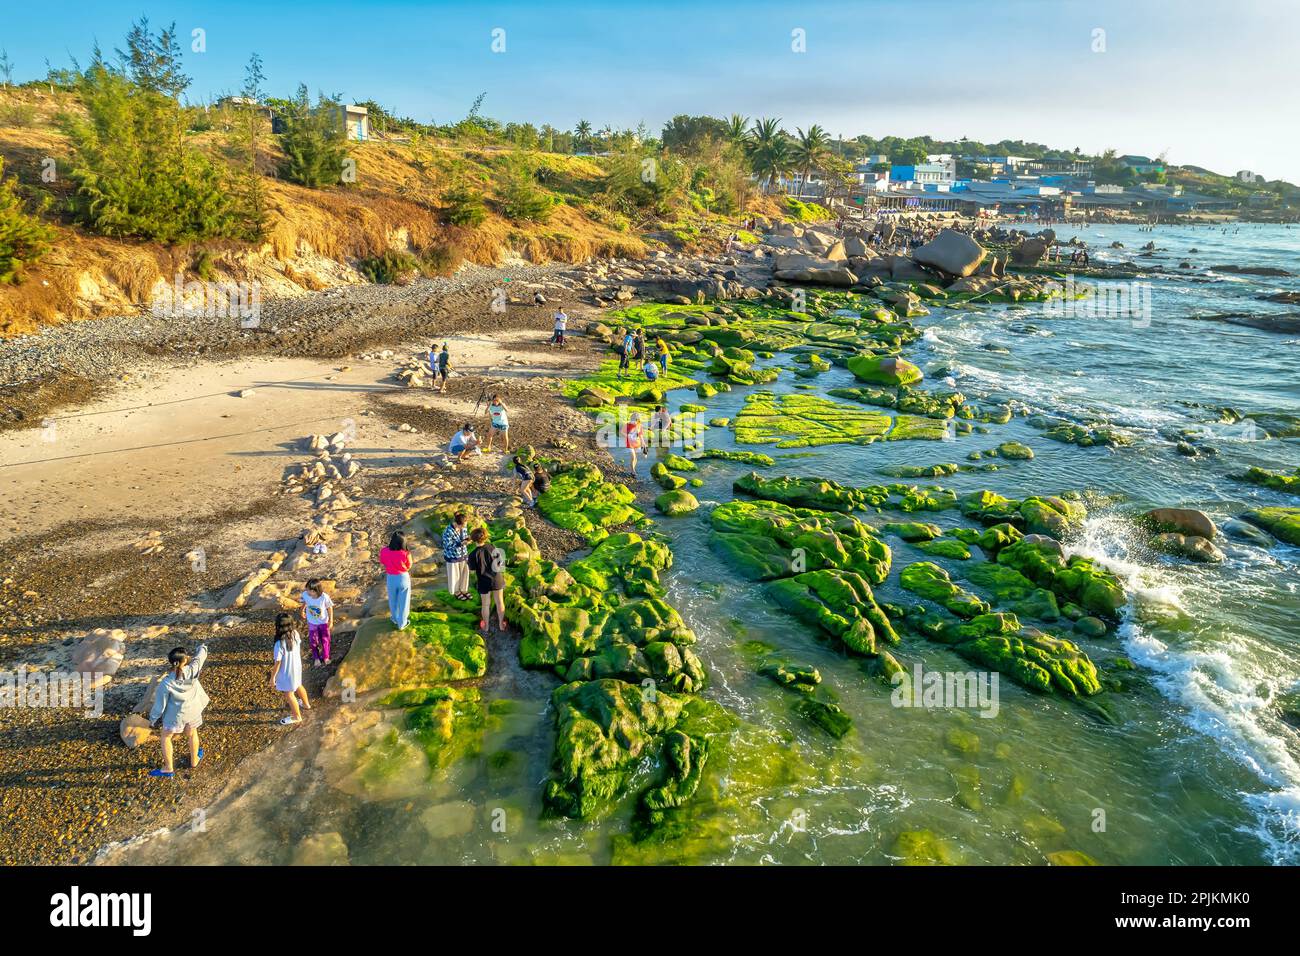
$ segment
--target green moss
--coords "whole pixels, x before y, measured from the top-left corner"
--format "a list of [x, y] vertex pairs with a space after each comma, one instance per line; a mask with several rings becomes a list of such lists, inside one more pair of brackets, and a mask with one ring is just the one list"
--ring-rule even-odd
[[685, 472], [692, 472], [697, 470], [698, 466], [692, 461], [676, 454], [667, 454], [663, 460], [666, 467], [674, 471]]
[[561, 527], [580, 533], [592, 544], [608, 535], [609, 529], [643, 517], [643, 513], [633, 506], [635, 495], [624, 485], [606, 481], [599, 468], [590, 464], [578, 464], [554, 476], [549, 489], [538, 498], [538, 509], [550, 520]]
[[782, 476], [769, 479], [752, 472], [735, 480], [733, 490], [738, 493], [800, 507], [806, 507], [824, 510], [848, 512], [881, 505], [888, 499], [888, 489], [880, 487], [853, 488], [825, 479]]
[[977, 596], [965, 591], [953, 582], [945, 570], [932, 562], [918, 562], [905, 567], [900, 575], [900, 583], [903, 588], [937, 604], [959, 617], [972, 618], [989, 612], [990, 606]]
[[695, 461], [707, 459], [729, 461], [735, 462], [755, 467], [771, 467], [775, 465], [775, 460], [770, 456], [764, 454], [747, 451], [738, 451], [709, 449], [698, 453], [693, 457]]
[[958, 540], [933, 540], [919, 544], [918, 548], [928, 555], [953, 560], [967, 560], [971, 558], [971, 553], [967, 546]]
[[736, 441], [742, 444], [775, 444], [779, 448], [814, 447], [832, 444], [869, 444], [885, 434], [892, 424], [889, 416], [811, 395], [799, 394], [785, 394], [778, 396], [769, 391], [758, 391], [747, 396], [745, 405], [734, 422]]
[[1038, 537], [1023, 539], [1001, 550], [996, 558], [999, 564], [1013, 568], [1038, 586], [1052, 591], [1059, 600], [1071, 602], [1104, 619], [1117, 620], [1126, 598], [1122, 585], [1115, 576], [1083, 556], [1073, 556], [1067, 562], [1058, 544]]
[[1262, 528], [1280, 540], [1293, 545], [1300, 545], [1300, 508], [1280, 507], [1266, 507], [1247, 512], [1242, 516], [1245, 520]]
[[868, 581], [856, 572], [835, 570], [820, 570], [807, 572], [773, 582], [767, 586], [768, 594], [786, 611], [835, 638], [851, 651], [868, 656], [875, 655], [882, 643], [897, 643], [899, 639], [888, 618], [876, 602]]
[[960, 861], [956, 853], [946, 841], [942, 840], [929, 830], [905, 831], [899, 834], [892, 847], [892, 854], [900, 859], [901, 865], [913, 866], [922, 865], [957, 865]]
[[1283, 491], [1295, 494], [1300, 494], [1300, 469], [1289, 475], [1252, 466], [1245, 474], [1234, 476], [1241, 480], [1275, 490]]
[[929, 541], [942, 535], [942, 529], [935, 525], [918, 522], [892, 522], [881, 525], [881, 530], [888, 534], [894, 535], [908, 542], [916, 542]]
[[993, 450], [998, 457], [1014, 460], [1031, 460], [1034, 456], [1033, 449], [1019, 442], [1010, 441], [1003, 443]]
[[689, 492], [682, 490], [666, 491], [657, 497], [655, 503], [657, 510], [669, 517], [681, 516], [692, 512], [699, 508], [699, 501]]
[[923, 376], [919, 368], [906, 360], [895, 356], [857, 355], [848, 359], [847, 364], [848, 369], [858, 380], [872, 384], [893, 387], [914, 385], [922, 380]]
[[876, 585], [882, 582], [889, 571], [890, 551], [869, 527], [852, 516], [787, 506], [776, 502], [735, 500], [721, 505], [712, 511], [710, 543], [727, 561], [752, 580], [762, 580], [815, 570], [830, 569], [854, 571]]

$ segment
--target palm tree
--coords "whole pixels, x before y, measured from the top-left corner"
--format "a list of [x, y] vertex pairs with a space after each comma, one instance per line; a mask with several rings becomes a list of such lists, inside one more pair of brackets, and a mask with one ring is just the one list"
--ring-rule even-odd
[[751, 153], [751, 167], [756, 175], [762, 177], [765, 191], [791, 171], [793, 164], [790, 153], [789, 138], [780, 127], [780, 119], [761, 118], [755, 121], [752, 130]]
[[579, 144], [585, 144], [590, 146], [592, 133], [592, 124], [584, 119], [577, 124], [574, 131], [576, 140]]
[[749, 118], [736, 114], [732, 114], [727, 123], [726, 137], [732, 144], [743, 147], [749, 142]]
[[792, 159], [801, 168], [803, 173], [798, 194], [802, 197], [804, 188], [812, 170], [820, 166], [830, 155], [830, 138], [820, 125], [814, 124], [805, 132], [797, 127], [797, 138], [792, 151]]

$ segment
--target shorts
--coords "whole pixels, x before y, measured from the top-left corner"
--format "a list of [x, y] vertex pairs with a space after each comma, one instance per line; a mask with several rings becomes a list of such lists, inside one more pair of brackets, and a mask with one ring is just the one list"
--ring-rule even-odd
[[436, 373], [439, 378], [446, 379], [448, 376], [448, 368], [441, 368]]
[[507, 431], [509, 427], [509, 423], [507, 422], [499, 424], [494, 421], [491, 426], [494, 431], [501, 432]]
[[192, 729], [197, 730], [201, 727], [203, 722], [201, 717], [196, 721], [188, 723], [178, 728], [163, 726], [161, 727], [162, 731], [171, 734], [178, 734], [187, 732]]

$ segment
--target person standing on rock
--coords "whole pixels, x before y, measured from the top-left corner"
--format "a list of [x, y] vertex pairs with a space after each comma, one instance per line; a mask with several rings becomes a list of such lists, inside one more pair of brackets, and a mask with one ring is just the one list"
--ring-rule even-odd
[[387, 547], [380, 550], [379, 561], [387, 573], [386, 584], [390, 617], [395, 626], [400, 630], [405, 628], [409, 620], [411, 583], [409, 573], [412, 563], [405, 536], [400, 532], [394, 532]]
[[270, 676], [273, 688], [283, 694], [289, 707], [289, 714], [280, 720], [280, 725], [291, 726], [302, 722], [302, 710], [309, 710], [310, 706], [305, 688], [302, 683], [301, 640], [290, 613], [282, 612], [276, 615], [275, 624], [276, 634], [273, 650], [274, 667]]
[[553, 339], [554, 343], [560, 346], [564, 346], [568, 317], [561, 307], [554, 313], [554, 332]]
[[658, 358], [662, 374], [667, 375], [670, 359], [670, 353], [668, 345], [662, 337], [656, 338], [656, 347], [658, 354]]
[[330, 596], [326, 594], [319, 579], [313, 578], [307, 581], [306, 588], [301, 596], [303, 607], [303, 616], [307, 625], [309, 645], [314, 668], [330, 664], [330, 648], [334, 615], [334, 604]]
[[467, 566], [475, 572], [476, 587], [481, 603], [480, 631], [488, 631], [492, 606], [495, 605], [499, 629], [504, 632], [507, 628], [505, 616], [503, 593], [506, 582], [504, 572], [504, 555], [502, 551], [491, 546], [486, 529], [480, 525], [473, 530], [471, 539], [475, 546], [468, 558]]
[[645, 341], [644, 330], [637, 329], [634, 339], [634, 357], [637, 362], [642, 362], [645, 357]]
[[197, 767], [204, 756], [199, 740], [198, 730], [202, 723], [202, 714], [210, 700], [198, 679], [207, 657], [208, 649], [206, 644], [200, 646], [193, 658], [181, 647], [172, 648], [167, 659], [172, 670], [159, 680], [149, 717], [151, 724], [161, 720], [160, 737], [163, 767], [149, 771], [151, 777], [170, 778], [174, 776], [172, 737], [180, 733], [187, 733], [190, 750], [191, 767]]
[[465, 600], [469, 598], [468, 582], [467, 545], [468, 540], [467, 515], [463, 512], [458, 512], [453, 516], [453, 521], [444, 531], [441, 538], [444, 559], [447, 571], [448, 590], [457, 600]]

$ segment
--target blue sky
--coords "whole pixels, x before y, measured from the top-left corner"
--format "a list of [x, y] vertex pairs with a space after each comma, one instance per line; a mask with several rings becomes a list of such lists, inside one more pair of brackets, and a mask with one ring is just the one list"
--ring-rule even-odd
[[[205, 30], [206, 52], [186, 54], [193, 100], [211, 98], [238, 88], [249, 53], [261, 53], [272, 93], [287, 94], [300, 83], [354, 100], [375, 99], [401, 114], [444, 123], [462, 117], [479, 92], [486, 92], [484, 112], [505, 121], [532, 121], [569, 129], [581, 118], [622, 128], [644, 121], [654, 132], [676, 112], [780, 116], [789, 129], [818, 122], [835, 134], [966, 136], [987, 141], [1014, 137], [1062, 147], [1150, 154], [1230, 173], [1242, 168], [1300, 182], [1300, 90], [1295, 80], [1300, 36], [1289, 1], [1127, 0], [923, 0], [691, 3], [667, 0], [651, 3], [458, 3], [417, 0], [281, 2], [62, 2], [9, 4], [0, 27], [0, 43], [13, 59], [18, 80], [44, 74], [44, 60], [66, 66], [71, 54], [84, 62], [96, 39], [108, 51], [119, 45], [133, 18], [146, 13], [156, 27], [174, 21], [187, 44], [193, 29]], [[505, 52], [492, 52], [493, 29], [505, 30]], [[792, 51], [793, 30], [804, 30], [806, 53]]]

